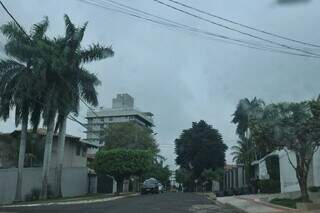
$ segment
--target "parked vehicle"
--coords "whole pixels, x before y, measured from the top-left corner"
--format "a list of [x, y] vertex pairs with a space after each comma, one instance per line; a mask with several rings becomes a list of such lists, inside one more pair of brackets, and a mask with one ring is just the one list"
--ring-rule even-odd
[[141, 190], [141, 194], [147, 194], [149, 193], [156, 194], [154, 193], [158, 194], [160, 192], [159, 187], [159, 182], [158, 180], [154, 178], [152, 178], [145, 180], [143, 183], [142, 189]]

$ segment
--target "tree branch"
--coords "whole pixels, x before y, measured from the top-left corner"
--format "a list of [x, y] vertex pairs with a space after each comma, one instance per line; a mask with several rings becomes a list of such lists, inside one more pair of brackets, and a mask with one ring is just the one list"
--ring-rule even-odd
[[289, 162], [294, 169], [296, 170], [297, 168], [297, 166], [296, 168], [290, 158], [288, 151], [286, 147], [285, 146], [283, 150], [286, 152], [288, 160], [289, 160]]

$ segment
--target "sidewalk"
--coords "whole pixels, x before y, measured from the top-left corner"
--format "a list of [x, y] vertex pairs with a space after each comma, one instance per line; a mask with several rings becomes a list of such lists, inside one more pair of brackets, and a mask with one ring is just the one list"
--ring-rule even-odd
[[237, 209], [243, 212], [252, 213], [264, 213], [283, 212], [298, 212], [297, 210], [284, 207], [275, 205], [262, 201], [257, 197], [253, 196], [232, 196], [228, 197], [218, 197], [217, 200], [220, 203]]
[[289, 208], [276, 205], [263, 201], [258, 197], [260, 196], [252, 195], [244, 195], [240, 196], [220, 197], [217, 198], [217, 202], [224, 205], [232, 207], [242, 212], [251, 213], [267, 213], [280, 212], [291, 213], [289, 212], [298, 213], [306, 212], [311, 213], [320, 213], [320, 208], [319, 210], [305, 211], [294, 209]]

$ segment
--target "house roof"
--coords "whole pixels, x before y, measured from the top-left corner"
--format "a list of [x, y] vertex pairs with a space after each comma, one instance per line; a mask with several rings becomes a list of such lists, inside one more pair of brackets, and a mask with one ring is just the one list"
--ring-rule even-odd
[[274, 151], [268, 154], [262, 158], [258, 160], [256, 160], [252, 162], [251, 163], [252, 166], [259, 164], [261, 163], [259, 162], [265, 161], [268, 157], [273, 156], [279, 156], [279, 150], [274, 150]]
[[[71, 134], [66, 134], [66, 138], [73, 139], [75, 139], [71, 141], [74, 141], [82, 143], [88, 145], [90, 147], [97, 147], [97, 146], [88, 142], [84, 140], [81, 140], [81, 138], [77, 136], [69, 135]], [[21, 130], [14, 130], [13, 132], [9, 133], [4, 133], [0, 134], [0, 136], [11, 136], [15, 135], [20, 134]], [[43, 128], [39, 128], [36, 133], [39, 135], [44, 136], [47, 134], [47, 130]], [[54, 133], [54, 137], [58, 137], [58, 132]], [[29, 128], [28, 133], [32, 133], [34, 131], [30, 129]]]

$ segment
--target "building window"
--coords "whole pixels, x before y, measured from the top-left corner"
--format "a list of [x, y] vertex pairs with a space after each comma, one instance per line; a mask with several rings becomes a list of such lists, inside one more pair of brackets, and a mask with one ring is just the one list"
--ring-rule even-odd
[[77, 144], [76, 151], [76, 155], [79, 156], [80, 156], [81, 148], [80, 144]]
[[86, 157], [87, 149], [87, 147], [86, 146], [82, 146], [82, 157]]
[[109, 117], [109, 121], [113, 121], [113, 117]]

